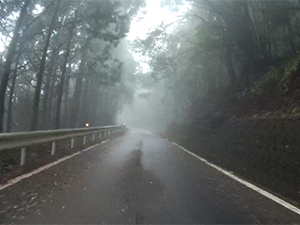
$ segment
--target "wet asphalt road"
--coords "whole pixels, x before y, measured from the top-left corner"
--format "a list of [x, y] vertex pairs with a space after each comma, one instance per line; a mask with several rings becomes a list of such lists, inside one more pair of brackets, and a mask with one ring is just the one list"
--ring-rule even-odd
[[0, 192], [0, 223], [42, 224], [171, 224], [292, 224], [300, 224], [300, 216], [271, 201], [201, 162], [160, 137], [139, 131], [132, 131], [125, 135], [66, 161], [16, 184]]

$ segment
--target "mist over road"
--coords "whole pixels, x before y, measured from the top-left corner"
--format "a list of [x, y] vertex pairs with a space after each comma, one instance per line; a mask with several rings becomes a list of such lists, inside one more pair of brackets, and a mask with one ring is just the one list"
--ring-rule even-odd
[[201, 223], [219, 224], [224, 223], [231, 224], [276, 223], [281, 224], [300, 223], [300, 216], [261, 195], [203, 163], [166, 140], [148, 132], [137, 130], [131, 130], [126, 135], [96, 147], [92, 149], [1, 191], [0, 192], [0, 223], [30, 223], [49, 224], [54, 223], [67, 224], [145, 224], [197, 224]]

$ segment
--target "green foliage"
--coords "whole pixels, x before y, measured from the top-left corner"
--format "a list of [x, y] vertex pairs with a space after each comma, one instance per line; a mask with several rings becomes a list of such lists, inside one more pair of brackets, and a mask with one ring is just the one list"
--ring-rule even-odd
[[299, 70], [300, 66], [300, 57], [298, 57], [290, 61], [285, 65], [284, 70], [284, 74], [287, 80], [290, 80], [293, 74], [294, 74]]
[[254, 84], [255, 85], [250, 88], [250, 94], [252, 95], [256, 95], [261, 96], [265, 94], [270, 93], [270, 91], [271, 89], [273, 93], [277, 88], [277, 91], [280, 91], [281, 84], [283, 81], [284, 76], [282, 74], [283, 71], [282, 68], [276, 68], [272, 67], [270, 71], [265, 74], [262, 75], [259, 81]]
[[298, 57], [296, 58], [291, 60], [287, 62], [284, 66], [276, 68], [272, 67], [270, 71], [263, 75], [262, 76], [260, 80], [252, 87], [250, 88], [250, 92], [253, 94], [263, 95], [263, 94], [271, 91], [276, 91], [279, 93], [285, 92], [284, 93], [291, 91], [290, 86], [291, 88], [292, 77], [297, 74], [300, 68], [300, 58]]

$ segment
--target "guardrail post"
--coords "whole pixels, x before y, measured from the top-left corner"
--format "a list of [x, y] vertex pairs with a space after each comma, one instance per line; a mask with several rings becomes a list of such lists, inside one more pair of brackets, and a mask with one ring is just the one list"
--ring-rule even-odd
[[56, 142], [52, 142], [51, 156], [52, 155], [56, 154], [55, 153], [56, 147]]
[[106, 137], [106, 130], [104, 133], [104, 137]]
[[83, 139], [83, 145], [85, 145], [86, 141], [86, 136], [84, 136]]
[[93, 134], [92, 137], [92, 142], [96, 141], [95, 140], [95, 134]]
[[99, 139], [101, 139], [101, 131], [99, 134]]
[[75, 148], [74, 147], [74, 138], [71, 138], [71, 149]]
[[26, 161], [26, 148], [22, 148], [21, 151], [20, 165], [22, 166], [25, 165]]
[[110, 136], [110, 129], [108, 132], [108, 136]]

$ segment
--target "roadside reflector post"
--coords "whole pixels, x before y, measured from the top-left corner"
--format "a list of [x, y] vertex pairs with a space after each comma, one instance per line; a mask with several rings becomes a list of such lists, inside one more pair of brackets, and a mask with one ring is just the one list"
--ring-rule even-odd
[[56, 146], [56, 142], [52, 142], [51, 155], [54, 155], [55, 154]]
[[95, 134], [93, 134], [92, 137], [92, 142], [96, 141], [95, 140]]
[[25, 165], [26, 161], [26, 148], [22, 148], [21, 151], [21, 155], [20, 164], [21, 166]]
[[83, 145], [85, 145], [86, 141], [86, 136], [84, 136], [83, 139]]
[[75, 148], [74, 147], [74, 138], [71, 138], [71, 149]]

